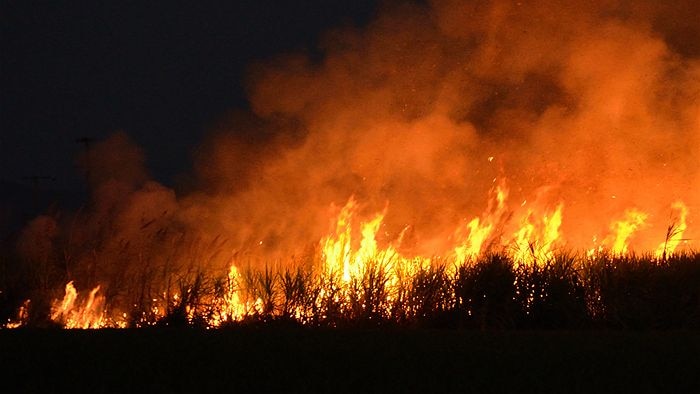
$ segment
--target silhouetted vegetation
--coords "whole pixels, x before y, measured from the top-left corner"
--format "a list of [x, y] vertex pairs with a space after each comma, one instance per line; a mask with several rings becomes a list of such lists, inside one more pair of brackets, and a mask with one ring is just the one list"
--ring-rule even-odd
[[[431, 266], [421, 266], [418, 261], [409, 273], [406, 264], [392, 265], [390, 260], [368, 262], [360, 273], [347, 279], [337, 272], [324, 272], [317, 263], [243, 268], [234, 276], [227, 272], [215, 273], [193, 263], [189, 265], [161, 264], [157, 266], [143, 263], [139, 270], [129, 267], [111, 283], [100, 283], [105, 299], [105, 324], [130, 327], [159, 326], [182, 327], [233, 326], [269, 324], [320, 327], [400, 327], [492, 330], [535, 329], [700, 329], [700, 253], [679, 253], [659, 258], [646, 255], [614, 255], [603, 252], [585, 257], [563, 252], [531, 263], [519, 263], [506, 254], [490, 254], [459, 264], [434, 262]], [[28, 314], [22, 324], [40, 327], [53, 325], [49, 318], [52, 301], [61, 299], [66, 279], [81, 280], [59, 271], [57, 263], [29, 264], [7, 254], [0, 265], [0, 312], [4, 322], [16, 320], [18, 311], [30, 299]]]

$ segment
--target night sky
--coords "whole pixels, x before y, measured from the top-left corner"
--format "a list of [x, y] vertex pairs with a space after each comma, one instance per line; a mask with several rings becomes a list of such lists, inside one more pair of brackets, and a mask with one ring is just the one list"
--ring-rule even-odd
[[83, 189], [81, 174], [75, 167], [75, 159], [83, 147], [75, 140], [84, 136], [98, 140], [118, 130], [126, 131], [144, 150], [154, 179], [170, 185], [191, 166], [191, 155], [209, 128], [230, 110], [246, 109], [245, 74], [252, 63], [284, 53], [300, 51], [313, 52], [323, 31], [335, 26], [366, 24], [378, 7], [371, 1], [341, 1], [305, 0], [284, 2], [276, 1], [194, 2], [189, 3], [154, 1], [91, 2], [49, 1], [45, 2], [5, 1], [0, 12], [1, 38], [1, 103], [0, 176], [6, 198], [14, 187], [32, 187], [28, 176], [48, 176], [56, 179], [40, 181], [40, 188], [73, 192]]

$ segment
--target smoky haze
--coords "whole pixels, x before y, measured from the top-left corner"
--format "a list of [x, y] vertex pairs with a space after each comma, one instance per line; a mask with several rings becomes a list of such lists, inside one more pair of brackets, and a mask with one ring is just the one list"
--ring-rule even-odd
[[250, 111], [226, 114], [197, 151], [190, 188], [181, 194], [149, 179], [140, 149], [123, 133], [117, 133], [91, 150], [92, 201], [81, 213], [39, 218], [25, 229], [23, 240], [42, 239], [43, 249], [68, 245], [69, 270], [98, 282], [121, 278], [119, 272], [142, 269], [145, 264], [176, 264], [186, 268], [196, 259], [220, 266], [236, 261], [287, 261], [288, 257], [315, 253], [319, 241], [333, 229], [335, 216], [352, 195], [360, 207], [357, 220], [369, 219], [378, 212], [387, 212], [378, 241], [393, 244], [405, 254], [438, 255], [454, 248], [454, 229], [487, 210], [494, 187], [503, 181], [509, 191], [507, 203], [510, 214], [503, 218], [499, 237], [509, 237], [525, 209], [543, 215], [563, 203], [562, 239], [569, 249], [589, 248], [593, 237], [604, 238], [610, 231], [610, 222], [632, 207], [649, 213], [648, 224], [631, 242], [639, 250], [655, 249], [673, 218], [672, 204], [681, 199], [689, 208], [687, 239], [698, 240], [697, 213], [700, 209], [700, 26], [700, 7], [693, 1], [662, 5], [657, 2], [585, 2], [433, 1], [428, 4], [387, 3], [366, 28], [340, 28], [327, 32], [319, 41], [320, 56], [296, 52], [250, 66], [247, 82]]

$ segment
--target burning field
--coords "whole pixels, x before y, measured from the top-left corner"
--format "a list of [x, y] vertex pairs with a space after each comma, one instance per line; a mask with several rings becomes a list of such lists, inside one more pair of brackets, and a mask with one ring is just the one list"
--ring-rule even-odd
[[250, 109], [225, 114], [194, 153], [194, 169], [176, 191], [149, 178], [143, 151], [122, 131], [93, 146], [79, 160], [91, 189], [90, 201], [75, 213], [53, 210], [29, 222], [18, 238], [15, 257], [5, 259], [0, 285], [0, 309], [5, 327], [54, 326], [73, 328], [172, 326], [216, 327], [276, 322], [317, 327], [378, 326], [441, 327], [489, 329], [546, 328], [700, 328], [700, 318], [700, 33], [695, 2], [663, 5], [657, 2], [567, 2], [449, 1], [384, 5], [369, 26], [339, 28], [325, 33], [315, 53], [293, 53], [251, 65], [247, 81]]

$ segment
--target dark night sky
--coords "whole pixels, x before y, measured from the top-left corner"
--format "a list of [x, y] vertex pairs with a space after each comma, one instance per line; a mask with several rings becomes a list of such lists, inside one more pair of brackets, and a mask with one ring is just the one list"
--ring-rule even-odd
[[286, 52], [313, 49], [321, 33], [331, 27], [345, 24], [362, 25], [375, 13], [376, 3], [369, 0], [345, 0], [339, 1], [307, 0], [282, 2], [265, 0], [209, 3], [152, 1], [88, 2], [58, 1], [4, 1], [0, 13], [1, 43], [0, 93], [1, 97], [0, 182], [30, 185], [23, 177], [36, 175], [56, 177], [56, 181], [45, 181], [46, 187], [68, 190], [81, 190], [81, 178], [73, 163], [81, 148], [76, 139], [83, 136], [100, 139], [117, 130], [124, 130], [145, 150], [149, 168], [155, 178], [167, 184], [190, 167], [190, 154], [200, 141], [208, 126], [228, 110], [247, 107], [244, 87], [245, 69], [253, 60], [261, 60]]

